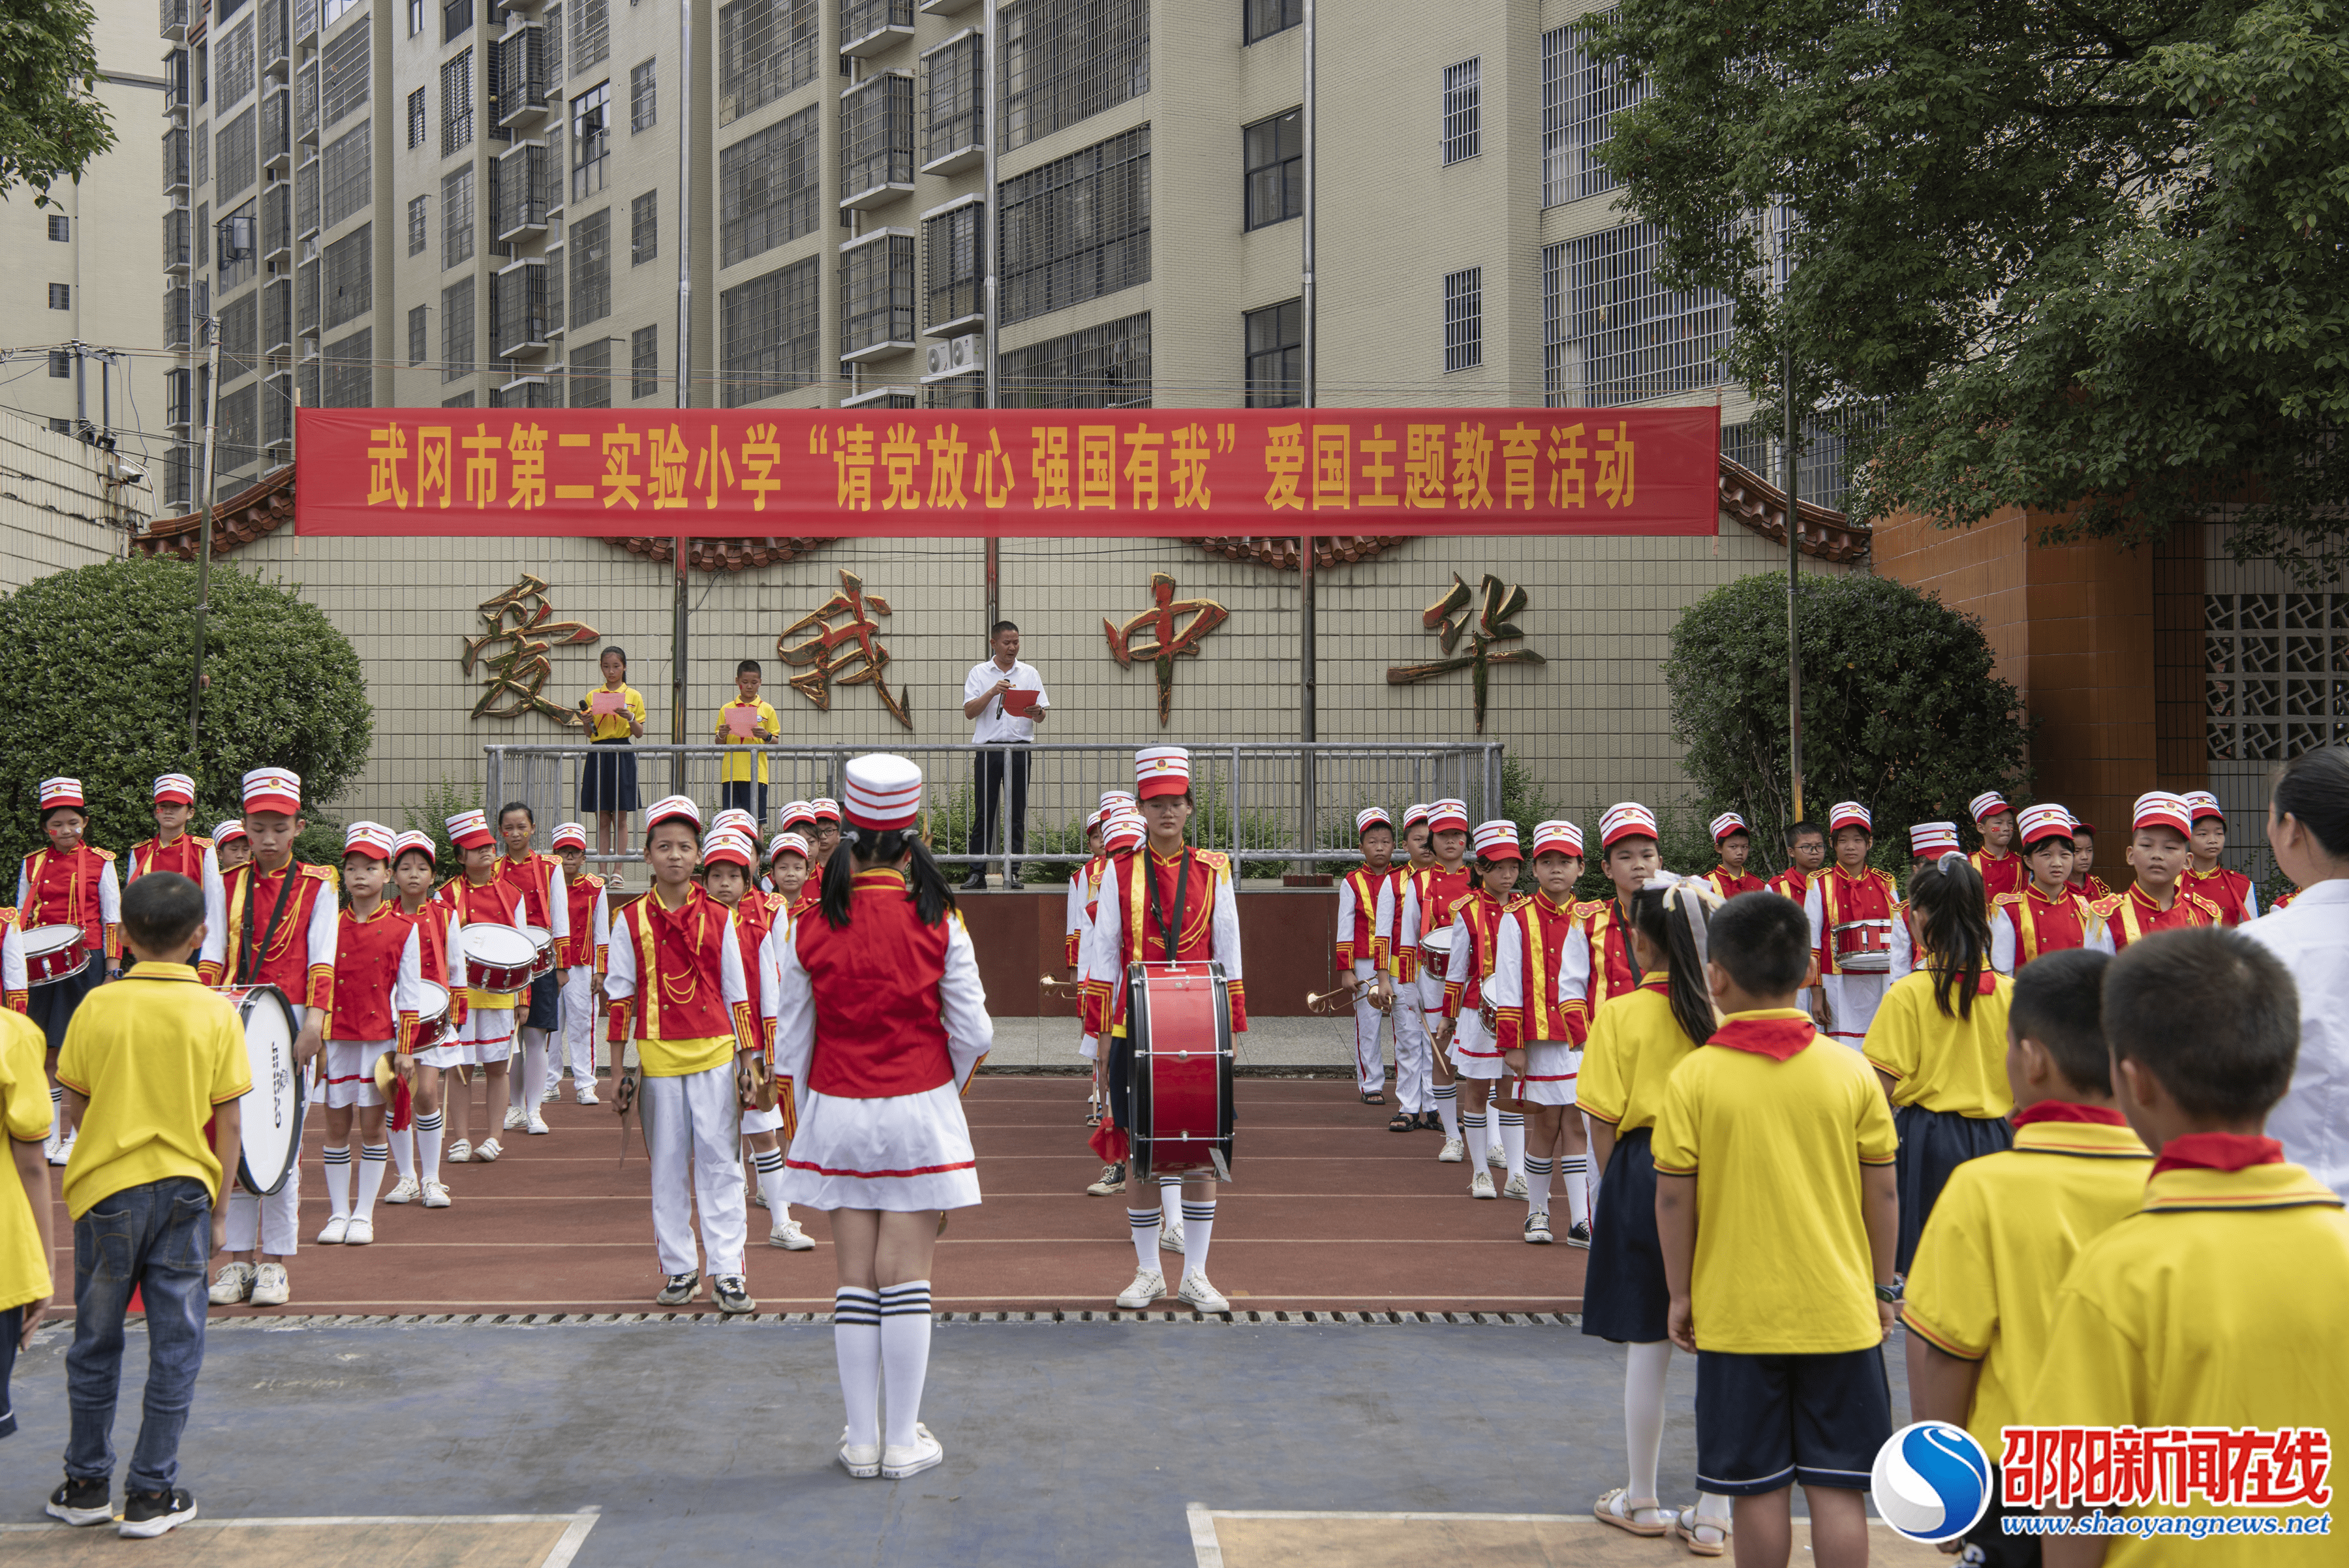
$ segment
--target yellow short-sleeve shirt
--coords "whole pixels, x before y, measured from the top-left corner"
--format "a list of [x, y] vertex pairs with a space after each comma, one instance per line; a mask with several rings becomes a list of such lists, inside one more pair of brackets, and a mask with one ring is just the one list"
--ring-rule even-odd
[[720, 782], [751, 782], [755, 762], [755, 783], [765, 784], [769, 782], [767, 755], [764, 747], [773, 742], [769, 740], [734, 734], [728, 722], [729, 711], [748, 706], [755, 713], [754, 730], [767, 736], [780, 736], [781, 726], [778, 712], [762, 698], [745, 704], [738, 697], [720, 707], [713, 732], [720, 745], [752, 749], [750, 755], [727, 755], [720, 759]]
[[1908, 1329], [1951, 1355], [1982, 1364], [1967, 1428], [1994, 1459], [2001, 1450], [2001, 1429], [2014, 1421], [2044, 1360], [2055, 1293], [2074, 1259], [2088, 1241], [2140, 1208], [2153, 1156], [2127, 1126], [2048, 1120], [2018, 1128], [2014, 1148], [1967, 1161], [1953, 1171], [1925, 1226], [1907, 1282], [1903, 1317]]
[[[624, 700], [626, 713], [615, 712], [601, 715], [590, 712], [582, 717], [591, 741], [626, 739], [631, 737], [630, 717], [640, 726], [646, 720], [647, 709], [641, 694], [634, 688], [624, 683], [618, 690]], [[608, 689], [599, 686], [589, 692], [587, 700], [592, 703], [596, 691]]]
[[1885, 993], [1862, 1046], [1868, 1064], [1893, 1079], [1892, 1103], [1981, 1118], [2003, 1117], [2015, 1108], [2005, 1069], [2007, 1024], [2013, 991], [2012, 979], [1988, 972], [1989, 992], [1974, 995], [1968, 1017], [1945, 1016], [1935, 1000], [1935, 974], [1921, 969], [1894, 982]]
[[[2342, 1350], [2343, 1303], [2349, 1301], [2349, 1220], [2338, 1197], [2298, 1166], [2278, 1161], [2230, 1172], [2195, 1168], [2165, 1170], [2148, 1179], [2141, 1209], [2085, 1243], [2058, 1290], [2044, 1359], [2019, 1417], [2029, 1425], [2158, 1428], [2318, 1428], [2338, 1435], [2349, 1429], [2349, 1358]], [[2209, 1537], [2185, 1547], [2170, 1537], [2109, 1536], [2106, 1568], [2134, 1568], [2191, 1560], [2197, 1568], [2251, 1568], [2339, 1562], [2338, 1529], [2329, 1535]], [[2255, 1513], [2303, 1517], [2326, 1511], [2310, 1508], [2215, 1509], [2198, 1497], [2184, 1505], [2127, 1511]]]
[[237, 1012], [222, 995], [203, 986], [192, 967], [143, 962], [120, 981], [96, 989], [78, 1005], [58, 1054], [57, 1079], [90, 1101], [63, 1179], [63, 1196], [75, 1219], [113, 1192], [180, 1176], [204, 1181], [218, 1202], [223, 1172], [203, 1131], [216, 1106], [240, 1097], [252, 1088], [247, 1049]]
[[1672, 1071], [1698, 1047], [1682, 1032], [1664, 990], [1643, 985], [1604, 1001], [1597, 1011], [1587, 1038], [1576, 1088], [1578, 1107], [1595, 1118], [1613, 1125], [1619, 1136], [1654, 1125]]
[[[45, 1038], [41, 1029], [13, 1010], [0, 1009], [0, 1136], [26, 1143], [45, 1137], [51, 1123], [51, 1110], [44, 1068]], [[0, 1312], [52, 1293], [54, 1281], [52, 1260], [43, 1249], [38, 1223], [12, 1158], [0, 1161]]]
[[[1691, 1289], [1694, 1333], [1701, 1349], [1747, 1355], [1842, 1353], [1878, 1345], [1882, 1337], [1862, 1204], [1861, 1166], [1893, 1164], [1898, 1140], [1883, 1092], [1861, 1057], [1820, 1037], [1783, 1062], [1755, 1052], [1711, 1044], [1691, 1054], [1672, 1073], [1652, 1138], [1653, 1161], [1660, 1175], [1697, 1178], [1697, 1232]], [[1807, 1019], [1794, 1009], [1733, 1014], [1731, 1020]]]

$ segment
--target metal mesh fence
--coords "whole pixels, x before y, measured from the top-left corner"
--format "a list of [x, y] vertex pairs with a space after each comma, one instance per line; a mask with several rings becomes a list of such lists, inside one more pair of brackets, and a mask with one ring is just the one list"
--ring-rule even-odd
[[1009, 151], [1150, 90], [1149, 6], [1146, 0], [1022, 0], [1003, 9], [998, 25], [1002, 54], [999, 108], [1001, 149]]
[[1150, 128], [1146, 124], [999, 183], [1001, 214], [999, 305], [1002, 323], [1008, 325], [1146, 281], [1151, 277], [1150, 227]]
[[720, 151], [721, 265], [731, 266], [814, 230], [819, 222], [820, 107], [813, 105]]
[[808, 384], [816, 378], [821, 329], [820, 258], [811, 257], [724, 291], [720, 304], [724, 404], [730, 408], [749, 405]]
[[1001, 353], [999, 369], [999, 403], [1004, 408], [1067, 409], [1148, 406], [1152, 400], [1152, 326], [1150, 313], [1145, 312]]
[[1548, 406], [1607, 406], [1722, 385], [1726, 378], [1719, 358], [1731, 327], [1732, 304], [1716, 291], [1672, 292], [1657, 286], [1655, 267], [1663, 236], [1660, 226], [1645, 223], [1622, 225], [1544, 248], [1545, 400]]

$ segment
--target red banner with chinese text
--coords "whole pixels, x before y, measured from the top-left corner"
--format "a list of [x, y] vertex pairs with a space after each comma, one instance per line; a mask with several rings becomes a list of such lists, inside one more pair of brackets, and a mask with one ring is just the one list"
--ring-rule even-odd
[[1709, 535], [1717, 529], [1719, 410], [1702, 408], [941, 410], [866, 409], [702, 410], [300, 409], [296, 532], [323, 535], [1144, 536], [1200, 532]]

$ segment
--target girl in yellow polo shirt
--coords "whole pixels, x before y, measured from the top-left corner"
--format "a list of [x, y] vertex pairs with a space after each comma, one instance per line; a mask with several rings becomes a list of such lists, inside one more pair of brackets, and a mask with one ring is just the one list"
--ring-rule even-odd
[[[592, 745], [616, 749], [590, 754], [581, 774], [579, 811], [596, 814], [599, 854], [626, 853], [620, 817], [641, 809], [635, 759], [626, 751], [643, 732], [647, 711], [642, 695], [626, 682], [626, 655], [618, 646], [606, 646], [600, 656], [603, 685], [578, 704]], [[597, 711], [599, 698], [607, 711]]]

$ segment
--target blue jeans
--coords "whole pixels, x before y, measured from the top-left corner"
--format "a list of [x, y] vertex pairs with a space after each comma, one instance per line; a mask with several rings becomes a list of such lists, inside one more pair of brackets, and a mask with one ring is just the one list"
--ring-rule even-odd
[[110, 1481], [116, 1457], [111, 1439], [124, 1343], [124, 1318], [134, 1285], [141, 1291], [150, 1342], [141, 1428], [125, 1480], [129, 1489], [153, 1493], [176, 1485], [178, 1451], [203, 1354], [212, 1203], [207, 1186], [192, 1179], [174, 1178], [123, 1189], [100, 1199], [74, 1222], [76, 1334], [67, 1358], [71, 1430], [63, 1465], [68, 1478]]

